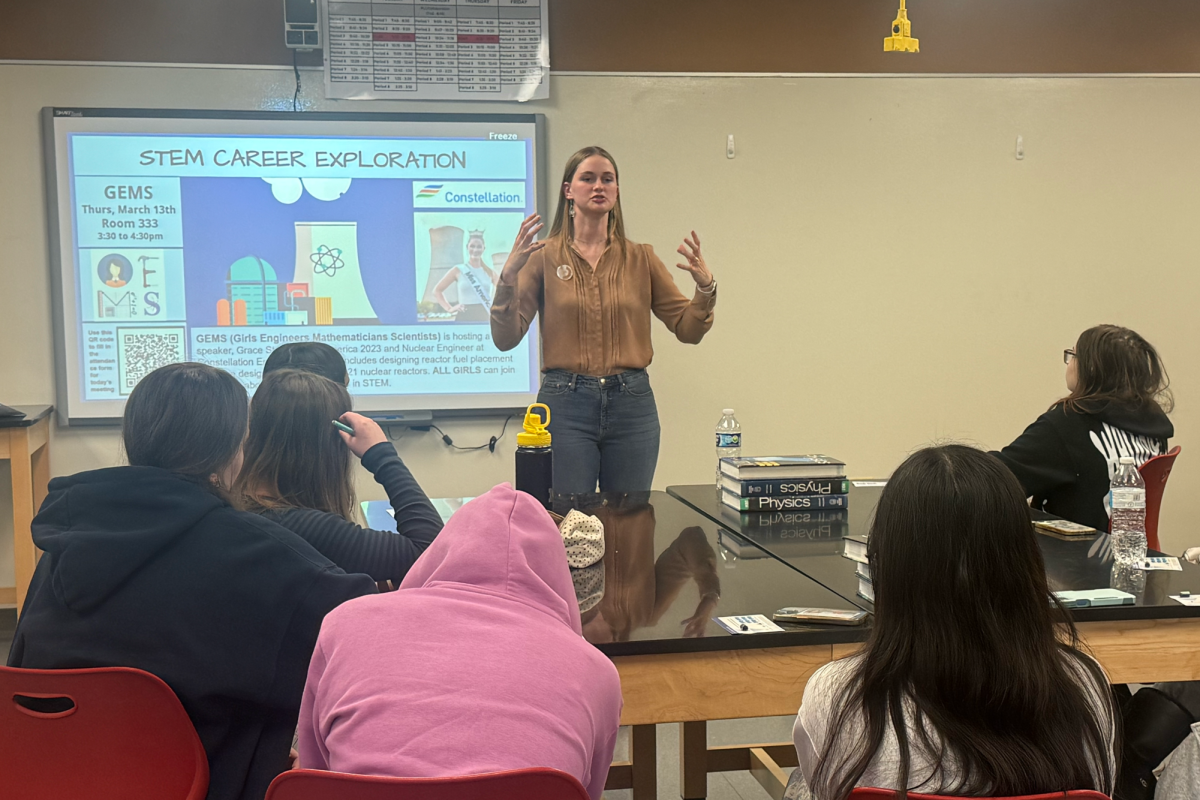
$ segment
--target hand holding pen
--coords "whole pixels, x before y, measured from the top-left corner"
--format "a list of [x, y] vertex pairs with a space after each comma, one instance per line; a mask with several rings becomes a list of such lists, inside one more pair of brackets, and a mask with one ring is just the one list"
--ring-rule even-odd
[[354, 454], [360, 458], [375, 445], [387, 441], [387, 436], [379, 425], [373, 420], [363, 415], [352, 412], [346, 412], [337, 420], [332, 420], [332, 425], [338, 429], [340, 436]]

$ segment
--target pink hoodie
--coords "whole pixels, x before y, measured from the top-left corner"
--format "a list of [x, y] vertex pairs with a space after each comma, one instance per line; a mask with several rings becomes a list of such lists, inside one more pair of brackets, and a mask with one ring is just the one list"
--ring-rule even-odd
[[406, 575], [399, 591], [349, 600], [325, 617], [309, 670], [299, 718], [299, 750], [301, 767], [372, 775], [423, 777], [459, 775], [529, 767], [552, 767], [576, 776], [594, 798], [600, 798], [612, 757], [622, 704], [619, 676], [613, 664], [581, 636], [580, 616], [560, 533], [536, 500], [504, 484], [461, 508]]

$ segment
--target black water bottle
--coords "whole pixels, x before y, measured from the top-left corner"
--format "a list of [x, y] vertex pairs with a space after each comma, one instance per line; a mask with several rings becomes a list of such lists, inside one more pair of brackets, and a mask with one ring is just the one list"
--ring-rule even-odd
[[[530, 494], [548, 509], [551, 505], [553, 458], [551, 447], [551, 435], [548, 430], [550, 411], [546, 404], [536, 403], [528, 407], [523, 426], [524, 430], [517, 434], [516, 465], [516, 489]], [[545, 421], [534, 409], [544, 409]]]

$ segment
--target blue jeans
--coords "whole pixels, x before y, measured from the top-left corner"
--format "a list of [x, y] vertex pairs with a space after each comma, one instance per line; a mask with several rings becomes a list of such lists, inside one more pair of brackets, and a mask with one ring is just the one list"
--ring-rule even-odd
[[660, 440], [660, 428], [654, 396], [645, 369], [633, 370], [602, 378], [579, 375], [556, 369], [544, 373], [538, 401], [549, 406], [553, 454], [553, 489], [556, 494], [582, 494], [595, 492], [598, 480], [600, 492], [634, 492], [650, 490], [656, 466]]

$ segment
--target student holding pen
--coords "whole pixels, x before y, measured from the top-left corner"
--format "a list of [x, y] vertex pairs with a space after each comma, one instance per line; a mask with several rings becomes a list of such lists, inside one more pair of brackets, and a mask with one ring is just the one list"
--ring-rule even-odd
[[[441, 518], [378, 424], [367, 417], [351, 412], [351, 399], [344, 385], [303, 369], [281, 369], [267, 373], [254, 395], [245, 450], [245, 462], [233, 490], [242, 508], [259, 513], [299, 535], [325, 556], [348, 571], [366, 573], [379, 582], [391, 581], [396, 586], [442, 528]], [[387, 493], [396, 517], [397, 531], [378, 531], [359, 526], [353, 480], [353, 453]]]

